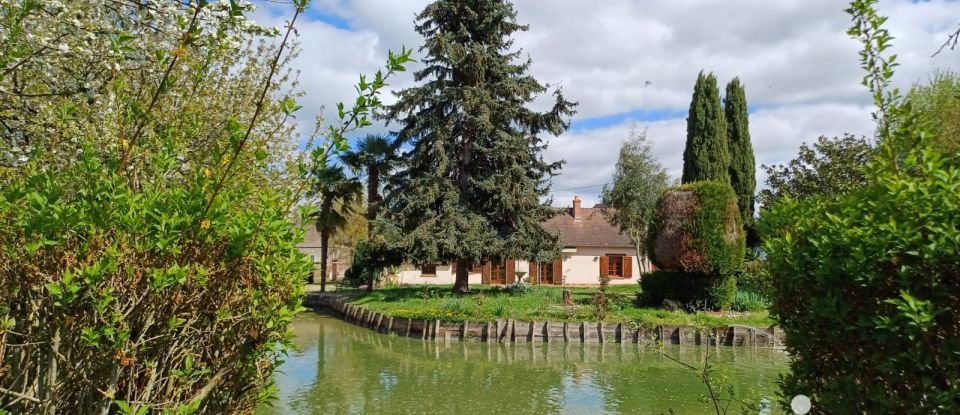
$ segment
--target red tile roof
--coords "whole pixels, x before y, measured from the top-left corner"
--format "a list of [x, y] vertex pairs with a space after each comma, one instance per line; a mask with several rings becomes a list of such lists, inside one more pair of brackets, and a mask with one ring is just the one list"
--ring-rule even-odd
[[558, 215], [544, 222], [544, 228], [560, 235], [562, 245], [572, 247], [621, 247], [632, 248], [633, 245], [628, 237], [620, 232], [618, 227], [609, 223], [606, 219], [601, 208], [581, 208], [581, 218], [577, 219], [573, 217], [573, 209], [569, 208], [562, 209]]

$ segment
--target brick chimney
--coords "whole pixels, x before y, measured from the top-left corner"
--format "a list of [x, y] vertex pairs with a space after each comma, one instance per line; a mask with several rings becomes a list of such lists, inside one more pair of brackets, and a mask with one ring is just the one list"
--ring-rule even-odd
[[573, 200], [573, 216], [575, 220], [580, 220], [582, 217], [581, 200], [578, 195], [575, 195], [575, 196]]

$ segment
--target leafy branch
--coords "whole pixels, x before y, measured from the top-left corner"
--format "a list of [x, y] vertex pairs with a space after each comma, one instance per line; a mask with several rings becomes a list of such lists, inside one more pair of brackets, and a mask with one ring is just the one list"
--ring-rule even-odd
[[896, 61], [897, 55], [891, 53], [888, 57], [884, 54], [892, 45], [893, 36], [883, 26], [889, 17], [879, 15], [875, 9], [876, 0], [853, 0], [846, 12], [852, 16], [853, 25], [846, 32], [852, 37], [860, 41], [864, 47], [859, 53], [861, 64], [866, 73], [860, 83], [868, 88], [872, 94], [877, 110], [871, 115], [878, 126], [877, 137], [881, 139], [890, 136], [891, 126], [895, 124], [896, 118], [895, 107], [901, 100], [901, 94], [899, 88], [888, 89], [892, 80], [895, 68], [899, 65]]

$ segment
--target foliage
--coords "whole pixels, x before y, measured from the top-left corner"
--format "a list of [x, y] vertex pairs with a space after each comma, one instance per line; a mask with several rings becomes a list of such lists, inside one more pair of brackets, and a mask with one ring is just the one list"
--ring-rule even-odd
[[603, 275], [599, 276], [600, 285], [599, 290], [590, 297], [590, 305], [592, 306], [594, 315], [598, 320], [602, 320], [606, 318], [610, 304], [609, 304], [607, 292], [610, 280], [609, 276]]
[[926, 85], [915, 85], [906, 96], [906, 99], [920, 116], [930, 124], [933, 136], [932, 145], [937, 149], [945, 154], [960, 152], [960, 98], [960, 76], [954, 72], [936, 72]]
[[[511, 295], [498, 287], [484, 286], [474, 286], [470, 293], [458, 294], [450, 292], [450, 286], [421, 285], [384, 288], [372, 292], [354, 291], [349, 293], [352, 303], [398, 318], [413, 318], [450, 321], [479, 321], [503, 318], [532, 321], [597, 321], [596, 311], [591, 302], [600, 289], [542, 286], [533, 286], [528, 294], [520, 296]], [[670, 311], [652, 307], [639, 307], [634, 304], [637, 292], [637, 285], [611, 285], [606, 291], [607, 307], [604, 322], [621, 323], [641, 322], [649, 327], [660, 325], [687, 326], [702, 324], [710, 326], [744, 325], [758, 327], [769, 327], [772, 323], [765, 311], [753, 312], [738, 316], [695, 314], [682, 311]], [[442, 309], [442, 302], [448, 298], [461, 298], [464, 302], [464, 314], [452, 315]], [[564, 306], [562, 293], [565, 289], [572, 291], [574, 304], [570, 306]], [[690, 308], [703, 309], [690, 302]]]
[[342, 229], [348, 224], [348, 219], [355, 213], [350, 210], [362, 197], [362, 185], [356, 178], [347, 177], [342, 166], [323, 163], [314, 166], [311, 172], [313, 180], [313, 187], [310, 192], [319, 198], [319, 206], [311, 215], [317, 230], [320, 234], [321, 242], [320, 272], [321, 278], [321, 291], [325, 291], [326, 286], [329, 243], [331, 236]]
[[[366, 176], [367, 200], [366, 217], [369, 222], [373, 222], [376, 218], [382, 202], [380, 191], [382, 182], [389, 177], [400, 161], [396, 143], [382, 135], [367, 135], [357, 142], [356, 147], [345, 152], [340, 155], [340, 160], [357, 173], [363, 172]], [[371, 226], [368, 232], [372, 235], [373, 230]]]
[[731, 275], [741, 270], [745, 251], [745, 238], [736, 204], [736, 196], [729, 184], [717, 182], [697, 182], [666, 191], [658, 203], [657, 212], [649, 234], [651, 239], [649, 257], [659, 269], [718, 275]]
[[525, 258], [545, 262], [553, 259], [559, 249], [557, 236], [543, 229], [541, 223], [555, 212], [544, 199], [549, 195], [549, 178], [557, 172], [561, 163], [544, 161], [544, 134], [558, 135], [567, 129], [575, 104], [567, 101], [557, 89], [554, 104], [547, 112], [536, 112], [526, 107], [549, 88], [527, 74], [531, 61], [518, 60], [522, 51], [512, 51], [512, 36], [528, 27], [516, 23], [516, 11], [507, 0], [481, 0], [475, 1], [437, 0], [428, 5], [417, 17], [416, 31], [424, 37], [425, 68], [415, 74], [421, 84], [398, 92], [398, 102], [388, 109], [387, 119], [401, 126], [396, 137], [411, 150], [403, 155], [406, 162], [390, 183], [392, 190], [385, 200], [385, 219], [377, 222], [383, 234], [398, 237], [394, 240], [412, 262], [431, 263], [454, 259], [456, 266], [456, 291], [466, 291], [469, 266], [486, 258]]
[[[17, 411], [34, 412], [41, 408], [59, 408], [86, 414], [108, 409], [122, 400], [139, 402], [133, 407], [169, 411], [191, 408], [211, 412], [249, 411], [260, 397], [250, 385], [266, 385], [281, 355], [286, 327], [297, 308], [302, 285], [299, 278], [309, 270], [309, 264], [294, 247], [300, 238], [271, 194], [250, 197], [243, 187], [225, 189], [199, 226], [196, 221], [207, 195], [194, 189], [144, 183], [138, 192], [126, 185], [126, 178], [111, 172], [91, 154], [80, 164], [59, 172], [37, 172], [7, 183], [0, 199], [0, 264], [0, 290], [5, 305], [1, 308], [16, 324], [4, 336], [6, 368], [0, 371], [0, 384], [6, 390], [23, 391], [42, 400], [31, 406], [28, 400], [15, 405], [6, 395], [0, 401]], [[228, 311], [241, 305], [244, 311], [240, 316]], [[32, 379], [46, 380], [31, 387]]]
[[[303, 277], [311, 263], [294, 246], [303, 237], [291, 220], [292, 209], [309, 183], [302, 174], [307, 164], [345, 143], [341, 137], [361, 123], [372, 108], [367, 101], [344, 110], [329, 131], [329, 142], [306, 153], [297, 152], [292, 119], [298, 107], [295, 79], [284, 66], [297, 54], [293, 44], [294, 24], [307, 3], [294, 0], [296, 10], [280, 43], [269, 40], [280, 32], [259, 26], [244, 17], [253, 8], [234, 2], [68, 2], [0, 1], [0, 89], [5, 97], [0, 104], [0, 272], [0, 407], [15, 413], [249, 413], [271, 394], [272, 374], [288, 346], [286, 329], [299, 306]], [[406, 51], [388, 61], [391, 70], [400, 69], [410, 56]], [[360, 92], [374, 98], [378, 89], [362, 85]]]
[[737, 195], [739, 208], [742, 218], [742, 223], [748, 225], [752, 223], [754, 214], [754, 205], [756, 182], [755, 174], [756, 170], [754, 154], [749, 131], [749, 122], [748, 107], [743, 86], [738, 78], [734, 78], [726, 87], [726, 92], [724, 100], [724, 109], [730, 158], [729, 174], [731, 185]]
[[610, 222], [617, 225], [625, 234], [630, 236], [638, 252], [638, 257], [645, 257], [639, 254], [646, 251], [647, 233], [653, 218], [657, 201], [669, 182], [666, 171], [653, 154], [651, 143], [647, 141], [646, 132], [631, 131], [630, 137], [621, 147], [611, 187], [604, 186], [601, 195], [605, 208], [604, 213]]
[[531, 286], [521, 279], [519, 279], [515, 282], [510, 284], [503, 285], [501, 288], [502, 291], [514, 296], [522, 296], [530, 293], [531, 289]]
[[752, 312], [765, 310], [769, 305], [769, 300], [761, 294], [752, 291], [740, 290], [738, 289], [735, 294], [732, 304], [730, 308], [734, 311], [743, 312]]
[[662, 270], [658, 269], [652, 273], [644, 275], [640, 281], [641, 291], [638, 296], [639, 303], [646, 306], [661, 307], [666, 299], [681, 304], [686, 310], [695, 311], [705, 308], [718, 309], [728, 309], [734, 300], [735, 288], [735, 278], [729, 275], [725, 277], [705, 274]]
[[449, 297], [441, 300], [440, 306], [440, 310], [444, 312], [456, 315], [462, 315], [469, 314], [468, 306], [466, 302], [461, 298], [455, 297]]
[[347, 271], [351, 279], [358, 286], [364, 284], [372, 285], [377, 283], [386, 268], [400, 264], [402, 260], [400, 253], [389, 249], [376, 241], [363, 241], [355, 246], [353, 262], [351, 266]]
[[344, 224], [331, 235], [331, 243], [335, 246], [355, 247], [368, 239], [368, 235], [369, 223], [366, 216], [365, 198], [353, 198], [347, 207], [341, 207], [342, 201], [336, 201], [333, 207], [334, 211], [343, 212], [345, 220]]
[[720, 274], [712, 277], [712, 283], [709, 288], [708, 306], [715, 310], [726, 310], [730, 309], [735, 299], [737, 291], [735, 274]]
[[696, 82], [687, 120], [687, 137], [683, 157], [684, 163], [682, 177], [682, 183], [689, 183], [701, 181], [717, 181], [725, 183], [729, 183], [730, 154], [728, 149], [727, 128], [716, 79], [713, 73], [705, 74], [701, 71]]
[[762, 189], [759, 195], [762, 208], [770, 208], [778, 200], [788, 198], [800, 200], [822, 195], [831, 196], [841, 195], [863, 186], [866, 180], [863, 168], [872, 158], [873, 148], [865, 138], [858, 138], [848, 134], [842, 137], [828, 138], [822, 135], [811, 147], [805, 143], [800, 146], [799, 155], [785, 165], [761, 166], [767, 175], [767, 189]]
[[960, 379], [955, 368], [960, 366], [960, 324], [955, 311], [960, 305], [960, 191], [960, 159], [955, 155], [944, 155], [933, 148], [923, 119], [893, 91], [885, 91], [891, 77], [894, 59], [883, 54], [891, 39], [882, 26], [886, 19], [876, 14], [873, 1], [854, 1], [849, 11], [855, 19], [851, 34], [863, 42], [862, 62], [877, 105], [879, 144], [877, 154], [866, 170], [866, 185], [841, 197], [786, 202], [776, 205], [762, 222], [775, 290], [771, 310], [787, 335], [788, 350], [794, 359], [783, 386], [784, 396], [802, 392], [813, 399], [815, 413], [901, 413], [905, 414], [954, 413], [960, 406]]
[[755, 260], [744, 262], [744, 270], [737, 275], [737, 285], [739, 289], [756, 293], [769, 298], [773, 292], [773, 279], [764, 261]]

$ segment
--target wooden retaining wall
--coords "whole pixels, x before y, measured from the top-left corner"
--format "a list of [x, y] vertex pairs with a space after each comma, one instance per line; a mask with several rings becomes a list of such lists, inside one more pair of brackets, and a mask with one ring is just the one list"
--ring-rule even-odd
[[382, 333], [438, 341], [529, 342], [614, 343], [628, 343], [651, 344], [661, 341], [665, 344], [682, 345], [701, 345], [783, 347], [785, 334], [775, 326], [766, 329], [743, 326], [718, 327], [705, 330], [679, 326], [658, 326], [650, 328], [636, 328], [624, 323], [528, 321], [508, 319], [471, 322], [452, 322], [394, 317], [350, 303], [348, 298], [328, 293], [308, 293], [304, 302], [305, 306], [333, 310], [344, 321]]

